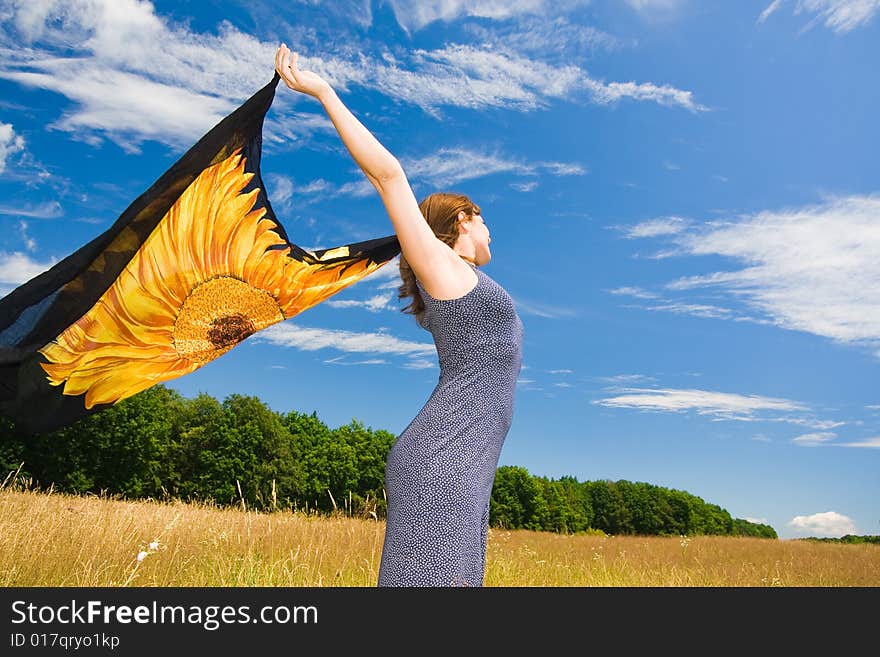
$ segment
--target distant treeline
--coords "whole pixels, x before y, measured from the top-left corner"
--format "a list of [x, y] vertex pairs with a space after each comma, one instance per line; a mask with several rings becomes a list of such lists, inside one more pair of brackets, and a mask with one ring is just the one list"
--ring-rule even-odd
[[[116, 495], [132, 499], [203, 501], [263, 510], [284, 508], [312, 512], [344, 511], [352, 515], [385, 517], [384, 476], [385, 459], [397, 436], [385, 430], [368, 428], [356, 420], [332, 430], [313, 414], [275, 412], [254, 396], [231, 395], [221, 402], [206, 394], [189, 399], [162, 385], [157, 385], [63, 429], [51, 433], [30, 435], [18, 431], [11, 420], [0, 417], [0, 467], [5, 475], [21, 469], [15, 477], [29, 479], [33, 485], [62, 492]], [[647, 484], [624, 481], [580, 481], [568, 476], [557, 480], [533, 476], [520, 466], [498, 467], [490, 508], [490, 523], [495, 527], [571, 533], [600, 531], [609, 534], [664, 535], [738, 535], [777, 538], [773, 527], [732, 518], [727, 511], [688, 493]]]
[[880, 535], [852, 535], [848, 534], [840, 537], [809, 537], [798, 540], [852, 544], [869, 543], [880, 545]]

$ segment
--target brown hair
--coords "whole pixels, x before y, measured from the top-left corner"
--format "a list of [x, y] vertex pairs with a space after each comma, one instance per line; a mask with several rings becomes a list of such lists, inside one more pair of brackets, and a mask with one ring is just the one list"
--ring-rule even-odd
[[[429, 195], [420, 202], [419, 207], [423, 216], [438, 239], [451, 247], [455, 244], [459, 236], [458, 213], [463, 212], [470, 217], [480, 214], [480, 208], [463, 194], [438, 192]], [[410, 304], [401, 310], [405, 313], [413, 314], [420, 323], [425, 308], [423, 300], [416, 284], [414, 272], [401, 252], [399, 266], [402, 283], [398, 289], [398, 299], [412, 297]]]

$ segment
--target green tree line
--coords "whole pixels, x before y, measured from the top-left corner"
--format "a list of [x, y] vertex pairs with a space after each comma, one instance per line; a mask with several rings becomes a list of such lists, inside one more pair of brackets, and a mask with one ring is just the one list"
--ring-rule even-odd
[[[321, 513], [343, 510], [351, 515], [385, 516], [384, 475], [385, 459], [397, 436], [383, 429], [373, 429], [356, 420], [332, 430], [313, 413], [275, 412], [254, 396], [230, 395], [222, 403], [205, 393], [189, 399], [163, 385], [158, 385], [55, 432], [25, 435], [7, 418], [0, 418], [0, 469], [31, 480], [36, 486], [64, 492], [119, 495], [131, 499], [182, 499], [263, 510], [290, 509]], [[572, 477], [555, 479], [533, 476], [520, 466], [499, 466], [490, 503], [490, 523], [496, 527], [570, 533], [601, 531], [608, 534], [666, 535], [705, 534], [777, 537], [772, 527], [732, 518], [727, 511], [682, 491], [630, 481], [579, 481]]]

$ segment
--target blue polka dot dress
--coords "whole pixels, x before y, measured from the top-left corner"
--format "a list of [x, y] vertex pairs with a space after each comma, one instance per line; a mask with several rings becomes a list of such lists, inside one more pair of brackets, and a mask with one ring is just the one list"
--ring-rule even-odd
[[449, 300], [434, 300], [416, 281], [426, 308], [420, 323], [433, 334], [440, 366], [439, 381], [420, 412], [398, 437], [386, 460], [385, 481], [388, 506], [386, 530], [378, 580], [378, 586], [483, 586], [490, 497], [501, 449], [512, 421], [516, 383], [520, 371], [523, 327], [511, 297], [498, 283], [472, 264], [477, 276], [477, 286], [461, 297]]

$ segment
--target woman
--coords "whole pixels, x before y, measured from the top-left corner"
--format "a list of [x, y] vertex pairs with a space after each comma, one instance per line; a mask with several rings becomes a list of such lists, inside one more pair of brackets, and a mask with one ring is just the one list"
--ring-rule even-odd
[[378, 586], [483, 586], [490, 497], [501, 448], [511, 423], [516, 380], [521, 366], [522, 325], [509, 294], [478, 268], [491, 260], [490, 234], [478, 207], [463, 195], [434, 193], [418, 204], [401, 165], [346, 108], [327, 82], [314, 73], [297, 68], [298, 56], [282, 44], [276, 53], [276, 70], [289, 88], [320, 100], [349, 152], [380, 195], [401, 245], [399, 298], [413, 297], [405, 311], [414, 314], [422, 327], [432, 332], [441, 370], [439, 382], [421, 411], [398, 437], [387, 458], [385, 476], [388, 505], [386, 529], [378, 580]]

